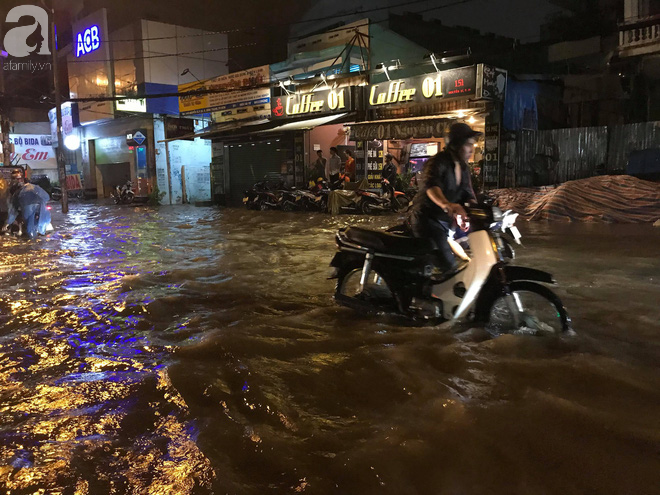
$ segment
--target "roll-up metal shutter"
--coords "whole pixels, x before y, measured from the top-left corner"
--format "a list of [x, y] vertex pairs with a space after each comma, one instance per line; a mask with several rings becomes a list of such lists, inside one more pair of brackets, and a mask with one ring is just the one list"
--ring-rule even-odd
[[287, 150], [277, 142], [273, 141], [270, 145], [265, 142], [255, 143], [234, 144], [228, 148], [230, 190], [228, 192], [228, 206], [237, 206], [242, 205], [242, 200], [245, 190], [251, 189], [255, 182], [261, 181], [267, 173], [280, 173], [282, 162], [287, 160]]

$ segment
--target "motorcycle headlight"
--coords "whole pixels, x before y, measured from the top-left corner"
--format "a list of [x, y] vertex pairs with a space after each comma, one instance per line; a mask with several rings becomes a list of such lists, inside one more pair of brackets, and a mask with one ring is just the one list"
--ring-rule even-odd
[[498, 222], [502, 221], [503, 217], [503, 213], [501, 209], [499, 207], [493, 206], [492, 208], [493, 222]]

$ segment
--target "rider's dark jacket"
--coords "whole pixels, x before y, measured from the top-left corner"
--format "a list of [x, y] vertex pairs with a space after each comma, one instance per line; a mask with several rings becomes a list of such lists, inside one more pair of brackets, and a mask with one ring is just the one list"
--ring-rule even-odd
[[427, 190], [435, 186], [440, 187], [446, 199], [451, 203], [457, 203], [461, 204], [476, 200], [470, 177], [470, 172], [467, 164], [461, 162], [461, 181], [458, 185], [456, 181], [454, 160], [450, 150], [444, 150], [428, 160], [424, 167], [418, 192], [413, 200], [412, 214], [418, 218], [426, 218], [446, 222], [451, 224], [453, 220], [448, 214], [428, 197]]

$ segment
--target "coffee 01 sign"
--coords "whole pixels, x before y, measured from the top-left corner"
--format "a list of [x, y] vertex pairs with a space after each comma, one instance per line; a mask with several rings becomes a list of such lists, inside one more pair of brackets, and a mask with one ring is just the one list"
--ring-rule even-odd
[[347, 87], [330, 90], [326, 90], [303, 94], [275, 95], [271, 95], [271, 115], [274, 120], [294, 117], [337, 113], [346, 112], [352, 110], [352, 106], [351, 93]]
[[369, 88], [368, 105], [371, 109], [387, 106], [404, 105], [408, 103], [424, 103], [434, 99], [473, 95], [476, 91], [476, 66], [469, 66], [410, 78], [373, 84]]

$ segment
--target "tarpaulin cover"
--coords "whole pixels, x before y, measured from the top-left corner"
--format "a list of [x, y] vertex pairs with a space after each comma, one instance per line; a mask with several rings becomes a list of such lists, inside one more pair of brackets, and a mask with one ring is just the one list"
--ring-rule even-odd
[[538, 130], [538, 119], [537, 96], [539, 92], [539, 87], [538, 83], [531, 81], [517, 81], [513, 78], [509, 78], [506, 90], [506, 97], [503, 112], [503, 120], [504, 126], [507, 130], [514, 131], [525, 129], [530, 130]]
[[528, 220], [634, 223], [652, 223], [660, 219], [660, 184], [625, 175], [617, 176], [612, 175], [569, 181], [556, 187], [548, 186], [533, 188], [502, 189], [489, 191], [489, 195], [497, 198], [497, 204], [503, 209], [512, 209]]
[[[339, 213], [342, 206], [348, 206], [353, 203], [358, 199], [357, 193], [353, 190], [337, 190], [329, 192], [328, 203], [328, 208], [331, 214], [335, 215]], [[363, 179], [360, 183], [357, 183], [356, 189], [367, 189], [369, 186], [367, 179]]]

